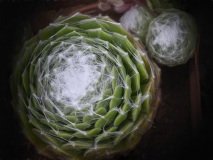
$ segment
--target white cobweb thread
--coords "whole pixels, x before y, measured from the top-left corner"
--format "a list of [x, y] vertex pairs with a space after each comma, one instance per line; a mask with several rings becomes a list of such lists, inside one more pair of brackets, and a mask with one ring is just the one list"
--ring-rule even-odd
[[101, 99], [101, 89], [99, 92], [95, 86], [98, 85], [101, 74], [106, 64], [97, 62], [97, 56], [91, 52], [91, 46], [85, 44], [80, 47], [73, 45], [67, 49], [63, 52], [57, 55], [59, 59], [63, 59], [61, 65], [53, 70], [51, 74], [51, 78], [50, 85], [52, 89], [50, 94], [52, 98], [53, 98], [58, 102], [71, 107], [78, 110], [82, 109], [89, 106], [93, 104], [97, 101]]
[[136, 7], [133, 7], [128, 11], [121, 17], [120, 21], [124, 28], [126, 28], [128, 30], [135, 32], [137, 31], [137, 26], [138, 22], [139, 12]]
[[160, 63], [165, 64], [169, 66], [174, 66], [176, 65], [185, 63], [192, 55], [192, 53], [190, 47], [191, 41], [193, 44], [193, 40], [189, 37], [193, 35], [193, 27], [192, 29], [190, 24], [189, 26], [190, 20], [187, 16], [185, 20], [185, 16], [179, 13], [167, 13], [165, 12], [151, 22], [147, 36], [146, 42], [152, 56]]
[[[108, 122], [112, 119], [106, 119], [105, 114], [97, 112], [97, 102], [104, 102], [101, 107], [106, 107], [107, 112], [116, 111], [118, 115], [121, 114], [126, 114], [136, 107], [133, 108], [135, 102], [130, 98], [126, 103], [132, 106], [129, 110], [124, 112], [122, 109], [124, 96], [124, 92], [121, 96], [116, 97], [111, 92], [104, 95], [104, 91], [108, 89], [112, 90], [112, 80], [115, 80], [115, 86], [123, 87], [123, 92], [131, 86], [128, 85], [125, 79], [127, 73], [122, 71], [123, 61], [111, 53], [95, 45], [96, 44], [90, 45], [79, 38], [62, 42], [51, 51], [51, 54], [46, 56], [42, 67], [46, 68], [45, 73], [41, 75], [41, 77], [44, 87], [45, 102], [51, 102], [51, 107], [55, 107], [53, 112], [59, 116], [63, 123], [69, 124], [65, 126], [66, 130], [74, 131], [86, 137], [87, 133], [84, 129], [77, 129], [74, 123], [83, 122], [83, 117], [92, 116], [91, 120], [86, 121], [92, 126], [98, 119], [103, 118], [105, 121], [103, 126], [101, 126], [102, 132], [110, 137], [114, 137], [122, 135], [128, 135], [133, 131], [131, 130], [127, 132], [119, 131], [110, 131]], [[137, 68], [131, 60], [126, 62], [131, 69], [130, 77], [133, 79], [134, 76], [138, 74]], [[133, 54], [129, 58], [137, 59], [137, 61], [143, 61], [133, 52], [128, 53], [120, 49], [121, 56], [128, 58], [128, 54]], [[109, 108], [109, 103], [111, 99], [119, 99], [122, 101], [111, 109]], [[67, 119], [66, 115], [71, 113], [73, 114], [78, 118], [79, 122], [72, 122]], [[47, 105], [43, 113], [48, 122], [55, 122], [55, 119], [53, 119], [46, 114], [49, 109]], [[57, 137], [60, 132], [60, 128], [50, 127]], [[94, 142], [94, 147], [97, 147], [101, 141]], [[112, 74], [112, 68], [115, 66], [116, 74]], [[65, 139], [66, 141], [70, 141], [72, 139]]]
[[120, 22], [124, 28], [140, 37], [145, 35], [147, 24], [148, 26], [150, 19], [151, 21], [151, 15], [147, 10], [145, 7], [136, 5], [137, 6], [134, 6], [130, 9], [120, 18]]
[[177, 46], [178, 40], [181, 43], [183, 43], [184, 37], [182, 36], [182, 32], [183, 32], [180, 27], [180, 18], [179, 20], [177, 17], [175, 21], [167, 20], [170, 22], [163, 24], [157, 21], [155, 23], [155, 27], [152, 29], [154, 29], [156, 33], [158, 33], [155, 37], [153, 41], [153, 45], [160, 45], [162, 50], [165, 51], [167, 51], [169, 47], [173, 47], [173, 48], [177, 49], [178, 44]]

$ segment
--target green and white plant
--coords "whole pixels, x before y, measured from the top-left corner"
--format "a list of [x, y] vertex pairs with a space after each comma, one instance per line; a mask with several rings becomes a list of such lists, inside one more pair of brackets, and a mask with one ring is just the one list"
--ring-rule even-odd
[[101, 159], [133, 148], [139, 141], [147, 129], [151, 126], [156, 108], [159, 77], [159, 71], [155, 65], [149, 60], [141, 46], [127, 31], [122, 28], [120, 24], [115, 22], [108, 17], [91, 17], [87, 15], [77, 13], [68, 17], [60, 17], [25, 43], [17, 60], [11, 80], [11, 85], [13, 97], [13, 105], [19, 116], [25, 134], [41, 153], [53, 158], [78, 160], [89, 159]]
[[132, 6], [120, 19], [120, 22], [124, 28], [128, 30], [130, 32], [138, 37], [144, 42], [145, 42], [145, 39], [147, 32], [150, 21], [154, 18], [153, 16], [148, 10], [145, 6], [139, 5], [134, 5], [136, 6]]
[[197, 31], [196, 26], [191, 16], [184, 12], [176, 9], [169, 9], [171, 10], [166, 10], [163, 12], [158, 16], [152, 20], [149, 26], [148, 31], [146, 38], [146, 46], [148, 49], [149, 53], [158, 63], [172, 67], [173, 66], [175, 66], [186, 63], [193, 55], [195, 51], [197, 44]]

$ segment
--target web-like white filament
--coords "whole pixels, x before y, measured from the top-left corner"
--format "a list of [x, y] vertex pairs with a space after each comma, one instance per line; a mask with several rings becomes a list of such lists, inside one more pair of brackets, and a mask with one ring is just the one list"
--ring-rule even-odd
[[121, 21], [122, 26], [132, 33], [140, 37], [141, 38], [146, 35], [147, 27], [150, 21], [152, 16], [151, 15], [148, 11], [144, 6], [140, 6], [136, 5], [132, 7], [131, 6], [131, 10], [130, 8], [120, 19], [120, 23]]
[[140, 14], [138, 9], [135, 7], [133, 7], [128, 11], [121, 17], [120, 21], [124, 28], [126, 28], [128, 30], [137, 32], [137, 29], [138, 21], [140, 21], [139, 17], [139, 13]]
[[180, 23], [178, 18], [176, 21], [172, 21], [168, 24], [164, 24], [156, 22], [155, 25], [155, 29], [158, 34], [158, 35], [155, 36], [153, 43], [153, 45], [155, 45], [159, 44], [162, 48], [163, 51], [168, 51], [166, 50], [170, 47], [176, 47], [176, 46], [179, 40], [182, 44], [184, 37], [182, 36], [182, 32], [183, 32], [180, 27]]
[[[74, 46], [57, 55], [59, 57], [63, 59], [63, 63], [53, 70], [52, 75], [52, 79], [50, 84], [52, 89], [51, 95], [56, 101], [77, 109], [82, 109], [92, 104], [101, 99], [102, 94], [97, 90], [97, 86], [100, 80], [101, 73], [106, 65], [103, 63], [101, 64], [97, 62], [97, 58], [95, 54], [91, 53], [89, 46], [79, 49]], [[71, 52], [71, 56], [66, 56], [70, 54], [66, 52]]]

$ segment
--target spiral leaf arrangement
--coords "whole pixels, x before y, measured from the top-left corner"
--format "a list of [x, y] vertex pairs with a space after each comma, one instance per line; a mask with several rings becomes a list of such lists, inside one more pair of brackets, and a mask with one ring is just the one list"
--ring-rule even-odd
[[103, 158], [107, 155], [112, 155], [133, 148], [139, 141], [143, 133], [150, 127], [153, 117], [155, 109], [158, 80], [158, 70], [154, 64], [150, 62], [145, 53], [137, 41], [125, 30], [117, 23], [112, 20], [108, 17], [92, 17], [78, 13], [68, 17], [60, 17], [29, 40], [24, 45], [12, 76], [13, 105], [19, 116], [25, 133], [28, 138], [37, 148], [42, 153], [54, 158], [58, 156], [67, 159], [86, 159]]

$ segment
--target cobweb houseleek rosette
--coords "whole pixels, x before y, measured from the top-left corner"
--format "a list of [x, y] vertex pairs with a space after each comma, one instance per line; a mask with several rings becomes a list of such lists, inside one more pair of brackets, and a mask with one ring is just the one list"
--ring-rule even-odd
[[13, 105], [21, 120], [24, 132], [28, 138], [36, 147], [41, 153], [55, 158], [57, 157], [68, 159], [97, 159], [133, 148], [139, 141], [142, 135], [151, 125], [156, 108], [157, 100], [157, 92], [159, 71], [155, 65], [151, 63], [139, 44], [133, 37], [118, 24], [107, 17], [92, 17], [78, 13], [68, 17], [59, 17], [56, 21], [40, 31], [38, 34], [25, 43], [12, 76]]
[[124, 28], [128, 30], [131, 33], [140, 38], [141, 41], [145, 43], [145, 40], [148, 28], [150, 22], [154, 17], [151, 12], [150, 12], [146, 6], [142, 5], [134, 5], [136, 6], [132, 6], [127, 12], [125, 12], [120, 19], [120, 22]]
[[192, 57], [197, 47], [197, 41], [198, 35], [196, 25], [192, 17], [186, 13], [182, 11], [175, 9], [170, 9], [162, 11], [162, 13], [151, 21], [149, 26], [146, 38], [146, 45], [148, 49], [150, 55], [160, 64], [166, 65], [171, 67], [179, 65], [184, 64]]

